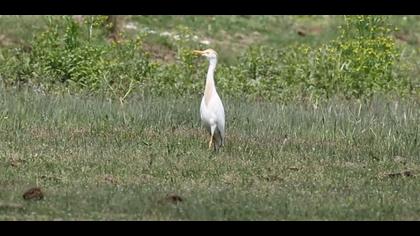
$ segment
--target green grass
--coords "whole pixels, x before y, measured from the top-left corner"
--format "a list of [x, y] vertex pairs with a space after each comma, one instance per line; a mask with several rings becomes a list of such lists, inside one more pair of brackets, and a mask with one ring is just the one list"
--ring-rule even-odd
[[[419, 198], [420, 152], [419, 132], [420, 114], [419, 99], [414, 95], [403, 100], [379, 97], [365, 103], [332, 99], [316, 106], [302, 101], [290, 102], [286, 105], [229, 98], [220, 88], [227, 116], [227, 130], [226, 145], [219, 154], [207, 149], [208, 137], [199, 120], [199, 107], [201, 96], [161, 97], [133, 94], [123, 106], [116, 102], [97, 96], [43, 94], [28, 90], [0, 89], [0, 220], [245, 220], [420, 220]], [[137, 23], [138, 31], [130, 31], [133, 37], [146, 27], [158, 32], [169, 31], [177, 34], [178, 26], [188, 27], [197, 37], [211, 39], [211, 47], [219, 51], [222, 65], [233, 65], [248, 46], [266, 45], [275, 49], [297, 44], [319, 45], [337, 37], [337, 26], [344, 20], [341, 16], [128, 16], [123, 21]], [[46, 16], [0, 16], [0, 56], [4, 57], [2, 50], [28, 44], [36, 33], [45, 28]], [[410, 73], [414, 86], [418, 86], [420, 21], [418, 16], [391, 16], [390, 21], [401, 30], [395, 36], [402, 51], [401, 59], [410, 61]], [[176, 60], [176, 41], [154, 34], [145, 37], [145, 48], [162, 61], [170, 63]], [[22, 196], [25, 191], [33, 186], [40, 186], [46, 197], [39, 201], [25, 201]], [[181, 196], [182, 202], [175, 204], [161, 200], [171, 193]], [[298, 29], [307, 33], [300, 37]]]
[[[257, 220], [420, 220], [420, 208], [418, 204], [419, 137], [420, 110], [417, 101], [387, 101], [378, 97], [368, 104], [360, 105], [356, 102], [331, 101], [318, 107], [297, 102], [287, 105], [254, 102], [250, 103], [223, 97], [227, 116], [227, 132], [226, 145], [220, 153], [215, 154], [207, 149], [208, 136], [199, 124], [199, 96], [179, 99], [159, 98], [133, 98], [124, 105], [97, 98], [65, 95], [40, 95], [33, 92], [1, 89], [0, 98], [0, 220], [50, 220], [54, 219], [75, 220]], [[24, 201], [22, 195], [26, 189], [38, 185], [43, 189], [46, 198], [39, 201]], [[178, 204], [160, 202], [169, 193], [175, 193], [184, 199]], [[411, 170], [412, 176], [391, 177], [387, 174]]]

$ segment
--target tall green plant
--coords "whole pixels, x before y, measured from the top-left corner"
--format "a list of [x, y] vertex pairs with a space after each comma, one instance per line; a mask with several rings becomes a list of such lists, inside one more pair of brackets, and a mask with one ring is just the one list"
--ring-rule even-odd
[[333, 43], [339, 54], [337, 62], [341, 64], [343, 69], [340, 75], [340, 89], [348, 96], [352, 96], [359, 97], [365, 95], [370, 96], [376, 91], [382, 92], [400, 88], [403, 79], [394, 77], [392, 73], [398, 59], [399, 53], [391, 33], [393, 29], [391, 25], [387, 23], [386, 17], [380, 16], [346, 16], [343, 24], [340, 28], [340, 37]]

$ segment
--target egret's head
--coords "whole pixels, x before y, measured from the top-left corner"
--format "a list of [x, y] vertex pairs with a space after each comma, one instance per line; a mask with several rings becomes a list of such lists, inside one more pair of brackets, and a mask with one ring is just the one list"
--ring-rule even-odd
[[200, 55], [205, 57], [209, 60], [211, 61], [212, 60], [217, 60], [217, 55], [216, 51], [215, 51], [212, 49], [207, 49], [203, 51], [195, 50], [193, 52]]

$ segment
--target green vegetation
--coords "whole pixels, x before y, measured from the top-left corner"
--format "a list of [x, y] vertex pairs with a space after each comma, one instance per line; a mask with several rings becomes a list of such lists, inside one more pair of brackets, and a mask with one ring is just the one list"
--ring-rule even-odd
[[[418, 16], [128, 16], [122, 17], [120, 34], [113, 41], [109, 34], [109, 24], [104, 16], [87, 16], [81, 21], [69, 16], [0, 16], [0, 160], [0, 220], [97, 220], [136, 219], [143, 220], [418, 220], [420, 215], [418, 201], [420, 165], [419, 122], [420, 56], [419, 52], [420, 22]], [[217, 154], [207, 149], [208, 137], [199, 120], [199, 106], [208, 64], [204, 59], [193, 56], [191, 50], [213, 48], [219, 52], [219, 62], [216, 72], [216, 83], [226, 110], [227, 129], [226, 146]], [[44, 194], [44, 200], [23, 200], [25, 190], [38, 185]]]
[[[200, 43], [193, 27], [208, 25], [207, 29], [200, 36], [215, 36], [234, 50], [235, 46], [223, 38], [226, 33], [240, 34], [244, 37], [245, 29], [258, 35], [267, 34], [266, 41], [259, 39], [249, 43], [243, 42], [241, 50], [234, 54], [234, 59], [223, 59], [223, 55], [229, 55], [229, 51], [222, 50], [216, 78], [220, 91], [226, 95], [284, 102], [299, 99], [313, 102], [337, 96], [366, 99], [375, 94], [390, 94], [394, 96], [418, 94], [418, 79], [414, 76], [419, 64], [413, 55], [418, 53], [409, 46], [404, 48], [396, 43], [395, 36], [396, 31], [389, 18], [381, 16], [356, 16], [336, 17], [323, 20], [337, 23], [324, 24], [335, 28], [335, 33], [326, 33], [331, 38], [322, 40], [304, 40], [292, 42], [283, 38], [292, 37], [290, 32], [276, 43], [283, 43], [277, 46], [270, 38], [280, 34], [269, 34], [277, 26], [286, 27], [293, 20], [299, 22], [306, 17], [220, 17], [219, 22], [217, 17], [132, 17], [142, 24], [154, 24], [155, 31], [144, 27], [136, 33], [121, 32], [118, 42], [109, 42], [106, 37], [107, 27], [105, 16], [88, 16], [80, 23], [70, 16], [64, 17], [47, 17], [45, 29], [35, 33], [35, 37], [27, 40], [31, 48], [24, 51], [24, 47], [2, 50], [0, 74], [7, 85], [26, 84], [48, 91], [92, 92], [114, 98], [125, 99], [133, 92], [152, 95], [177, 94], [181, 96], [200, 93], [207, 63], [191, 55], [192, 49], [204, 47]], [[174, 61], [155, 60], [153, 50], [148, 50], [152, 40], [173, 53]], [[164, 26], [178, 25], [175, 33], [167, 32], [168, 37], [163, 41], [156, 32]], [[307, 35], [301, 29], [295, 35]]]

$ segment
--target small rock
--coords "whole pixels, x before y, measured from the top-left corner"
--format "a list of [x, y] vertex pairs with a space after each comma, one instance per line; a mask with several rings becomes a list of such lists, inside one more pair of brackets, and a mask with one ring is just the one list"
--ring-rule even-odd
[[39, 187], [35, 187], [28, 190], [23, 194], [23, 198], [26, 200], [40, 200], [44, 198], [44, 196], [40, 188]]

